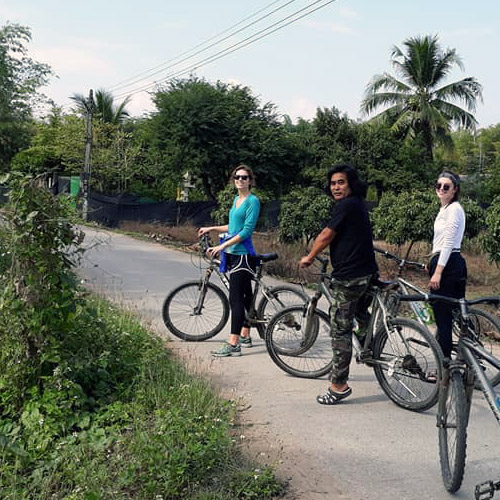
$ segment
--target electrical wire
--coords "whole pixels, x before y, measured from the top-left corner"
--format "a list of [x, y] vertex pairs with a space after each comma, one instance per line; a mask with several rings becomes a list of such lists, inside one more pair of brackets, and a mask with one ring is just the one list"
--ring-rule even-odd
[[[184, 52], [175, 57], [168, 60], [161, 64], [143, 72], [139, 73], [108, 88], [111, 91], [130, 86], [147, 78], [155, 75], [172, 67], [175, 67], [183, 62], [192, 58], [199, 54], [204, 52], [263, 20], [280, 10], [297, 1], [298, 0], [289, 0], [283, 5], [277, 8], [265, 15], [235, 31], [223, 38], [194, 53], [187, 57], [182, 58], [193, 52], [197, 49], [216, 39], [274, 5], [283, 0], [276, 0], [259, 10], [218, 34], [198, 44], [191, 49]], [[168, 64], [180, 58], [182, 59], [171, 65]]]
[[[114, 98], [117, 99], [128, 95], [132, 96], [136, 94], [141, 93], [161, 84], [192, 71], [194, 69], [198, 69], [224, 57], [230, 54], [262, 39], [274, 33], [299, 20], [304, 18], [334, 2], [335, 0], [329, 0], [313, 9], [310, 8], [325, 0], [317, 0], [307, 6], [298, 10], [291, 14], [252, 35], [220, 51], [213, 55], [199, 61], [183, 69], [173, 73], [158, 81], [153, 82], [128, 92], [124, 92], [114, 95]], [[304, 12], [300, 16], [296, 17], [300, 12]], [[285, 24], [282, 23], [288, 20]]]

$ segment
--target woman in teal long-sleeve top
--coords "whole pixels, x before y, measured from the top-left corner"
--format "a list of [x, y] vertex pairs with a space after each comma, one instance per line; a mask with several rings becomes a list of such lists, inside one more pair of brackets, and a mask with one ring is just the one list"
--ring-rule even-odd
[[228, 237], [220, 245], [209, 248], [206, 252], [210, 255], [216, 255], [222, 252], [226, 252], [230, 281], [229, 299], [231, 310], [231, 331], [228, 341], [217, 351], [211, 352], [216, 357], [241, 356], [241, 346], [248, 347], [252, 346], [249, 326], [245, 319], [245, 311], [250, 308], [252, 297], [251, 277], [256, 268], [255, 253], [251, 238], [256, 226], [260, 211], [260, 200], [250, 192], [255, 178], [252, 170], [247, 165], [241, 165], [232, 171], [231, 177], [238, 191], [229, 214], [229, 224], [221, 226], [201, 227], [198, 232], [199, 236], [213, 230], [223, 233], [228, 232]]

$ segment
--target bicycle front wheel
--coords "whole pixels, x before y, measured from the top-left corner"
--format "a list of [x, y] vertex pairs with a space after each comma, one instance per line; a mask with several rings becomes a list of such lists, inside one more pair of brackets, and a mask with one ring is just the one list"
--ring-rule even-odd
[[267, 326], [271, 318], [277, 313], [286, 307], [293, 305], [300, 305], [304, 303], [308, 300], [308, 296], [299, 289], [286, 285], [279, 285], [266, 291], [259, 303], [257, 309], [257, 329], [260, 337], [264, 340]]
[[331, 370], [332, 362], [332, 353], [330, 335], [330, 324], [328, 315], [322, 311], [316, 309], [311, 317], [307, 318], [307, 305], [291, 306], [283, 309], [274, 316], [269, 323], [266, 333], [266, 346], [270, 356], [277, 366], [286, 372], [294, 376], [304, 378], [317, 378], [323, 376]]
[[399, 317], [388, 319], [387, 330], [383, 325], [377, 332], [374, 340], [373, 353], [373, 360], [375, 375], [382, 389], [390, 399], [400, 407], [414, 411], [423, 411], [433, 406], [438, 400], [438, 382], [440, 378], [442, 369], [442, 352], [437, 342], [427, 329], [414, 320]]
[[[473, 337], [477, 339], [480, 344], [491, 354], [496, 357], [500, 357], [500, 321], [493, 315], [483, 310], [472, 307], [469, 311], [469, 316], [467, 326], [471, 331]], [[484, 371], [492, 386], [497, 386], [500, 382], [500, 372], [493, 366], [485, 362], [483, 366]], [[460, 332], [460, 327], [458, 318], [454, 315], [453, 331], [456, 341]], [[477, 380], [474, 388], [479, 390], [482, 388]]]
[[449, 492], [454, 493], [460, 488], [463, 479], [465, 464], [468, 415], [467, 401], [462, 373], [457, 370], [444, 380], [439, 395], [439, 400], [437, 422], [439, 437], [439, 453], [443, 483]]
[[229, 313], [229, 303], [227, 297], [221, 289], [210, 282], [206, 283], [199, 281], [189, 281], [172, 290], [165, 300], [162, 309], [163, 320], [167, 328], [176, 336], [187, 341], [202, 341], [213, 337], [219, 333], [228, 321]]

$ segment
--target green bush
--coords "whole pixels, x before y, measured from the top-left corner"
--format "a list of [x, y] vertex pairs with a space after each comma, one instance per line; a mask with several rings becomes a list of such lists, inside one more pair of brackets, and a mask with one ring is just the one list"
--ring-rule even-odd
[[307, 246], [314, 237], [321, 231], [329, 217], [333, 204], [333, 200], [324, 194], [320, 189], [313, 187], [294, 189], [284, 199], [281, 207], [279, 223], [279, 237], [282, 242], [290, 242], [303, 241]]
[[495, 262], [498, 266], [500, 263], [500, 196], [497, 196], [487, 210], [485, 220], [487, 229], [484, 234], [481, 235], [480, 240], [481, 247], [489, 256], [490, 262]]

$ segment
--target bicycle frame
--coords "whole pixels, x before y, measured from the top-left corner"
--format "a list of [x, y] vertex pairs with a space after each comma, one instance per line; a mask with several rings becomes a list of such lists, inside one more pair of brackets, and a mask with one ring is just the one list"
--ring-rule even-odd
[[[250, 308], [246, 313], [246, 318], [252, 327], [260, 323], [265, 323], [265, 320], [257, 318], [256, 311], [256, 306], [257, 298], [260, 292], [265, 296], [268, 301], [272, 301], [273, 297], [270, 292], [270, 288], [262, 281], [263, 267], [264, 262], [262, 260], [257, 266], [255, 272], [251, 270], [251, 278], [254, 283], [254, 289]], [[230, 288], [229, 278], [226, 273], [220, 270], [220, 259], [214, 258], [209, 258], [209, 266], [206, 270], [205, 275], [201, 282], [202, 292], [199, 297], [194, 310], [194, 314], [199, 314], [203, 307], [206, 292], [206, 288], [205, 284], [209, 282], [213, 273], [217, 275], [228, 293]], [[207, 249], [210, 245], [208, 236], [204, 235], [200, 243], [203, 251], [204, 256]]]

